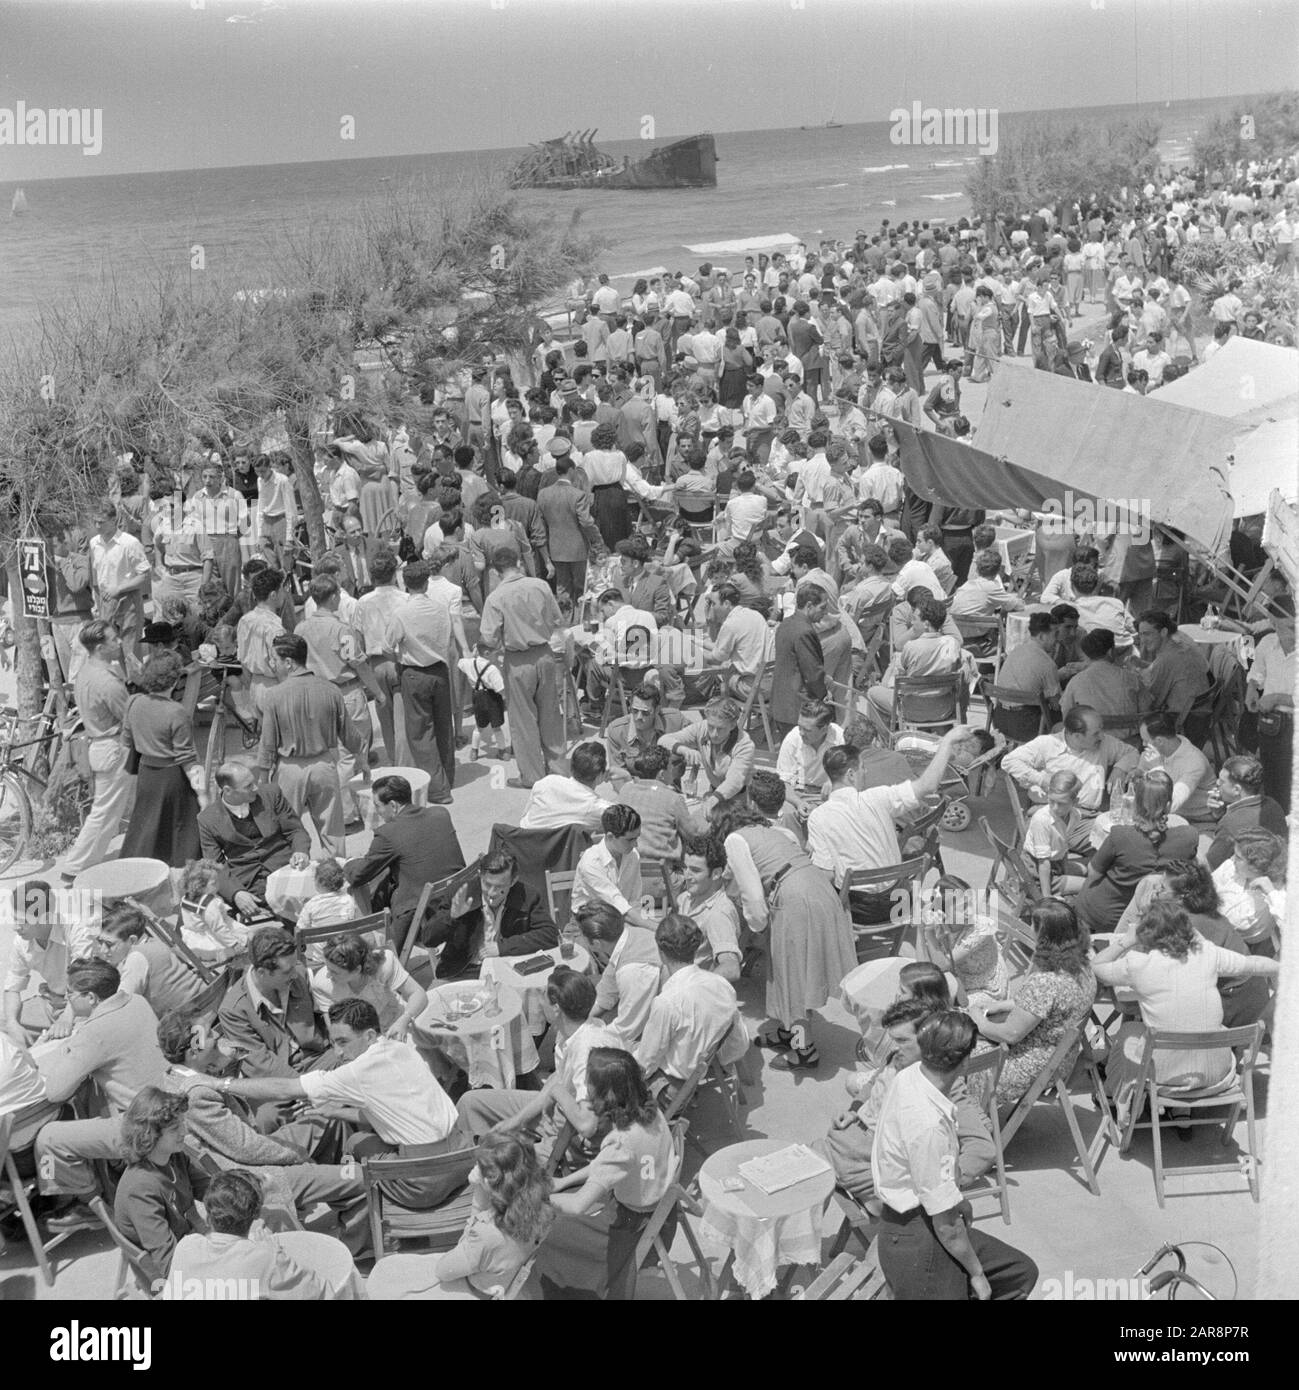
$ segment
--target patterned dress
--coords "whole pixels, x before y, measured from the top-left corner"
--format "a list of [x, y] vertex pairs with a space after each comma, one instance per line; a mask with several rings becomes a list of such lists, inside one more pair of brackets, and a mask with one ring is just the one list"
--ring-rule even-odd
[[1000, 1106], [1013, 1106], [1025, 1094], [1068, 1028], [1082, 1024], [1095, 1001], [1097, 981], [1088, 967], [1080, 977], [1058, 972], [1031, 973], [1022, 980], [1012, 1002], [1041, 1021], [1018, 1042], [1010, 1046], [998, 1083], [997, 1100]]

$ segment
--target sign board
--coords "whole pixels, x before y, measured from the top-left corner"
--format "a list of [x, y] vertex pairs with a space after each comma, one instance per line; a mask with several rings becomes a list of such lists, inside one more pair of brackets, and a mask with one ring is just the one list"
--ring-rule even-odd
[[1272, 490], [1264, 523], [1262, 542], [1265, 549], [1285, 576], [1292, 592], [1299, 588], [1299, 509], [1285, 501], [1283, 493], [1279, 490]]
[[20, 539], [18, 546], [18, 555], [22, 586], [23, 614], [29, 618], [49, 618], [51, 613], [51, 600], [46, 559], [46, 541], [37, 537]]

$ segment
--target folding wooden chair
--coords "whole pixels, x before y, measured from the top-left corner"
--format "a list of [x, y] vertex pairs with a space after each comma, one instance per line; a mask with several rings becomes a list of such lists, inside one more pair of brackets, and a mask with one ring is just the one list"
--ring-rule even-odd
[[1003, 1134], [999, 1122], [996, 1092], [1006, 1052], [1003, 1047], [999, 1046], [984, 1053], [972, 1055], [962, 1067], [960, 1073], [972, 1093], [976, 1093], [987, 1119], [995, 1150], [994, 1177], [986, 1174], [974, 1183], [961, 1189], [966, 1198], [994, 1195], [998, 1198], [1003, 1222], [1010, 1224], [1009, 1194], [1005, 1166]]
[[[840, 892], [844, 907], [852, 920], [852, 894], [869, 891], [877, 899], [888, 893], [891, 899], [890, 921], [879, 924], [853, 922], [852, 927], [858, 962], [897, 956], [911, 921], [912, 885], [921, 885], [930, 867], [930, 856], [926, 853], [877, 869], [850, 870], [846, 873]], [[901, 890], [902, 900], [897, 897]]]
[[[1227, 1108], [1226, 1118], [1177, 1118], [1176, 1128], [1222, 1125], [1222, 1144], [1229, 1144], [1243, 1108], [1247, 1119], [1247, 1152], [1235, 1162], [1177, 1167], [1171, 1171], [1178, 1175], [1232, 1174], [1245, 1176], [1254, 1203], [1260, 1200], [1259, 1167], [1262, 1161], [1257, 1136], [1254, 1096], [1254, 1071], [1265, 1028], [1261, 1021], [1248, 1026], [1195, 1033], [1181, 1033], [1146, 1029], [1140, 1072], [1120, 1150], [1127, 1152], [1137, 1129], [1150, 1128], [1153, 1138], [1155, 1187], [1159, 1207], [1165, 1206], [1164, 1172], [1160, 1108], [1196, 1111]], [[1236, 1050], [1236, 1078], [1228, 1088], [1210, 1093], [1202, 1091], [1160, 1091], [1155, 1075], [1155, 1060], [1158, 1053], [1193, 1051], [1226, 1048]], [[1150, 1122], [1141, 1120], [1143, 1094], [1149, 1099]]]
[[156, 1299], [153, 1276], [145, 1252], [126, 1237], [117, 1225], [103, 1197], [97, 1195], [88, 1199], [87, 1204], [104, 1226], [119, 1253], [119, 1259], [112, 1296], [116, 1300], [145, 1299], [150, 1300]]
[[[1118, 1135], [1096, 1061], [1082, 1028], [1075, 1026], [1067, 1030], [1023, 1097], [1019, 1100], [1001, 1128], [1003, 1146], [1008, 1146], [1038, 1101], [1055, 1099], [1065, 1117], [1086, 1184], [1093, 1194], [1099, 1196], [1100, 1190], [1096, 1174], [1106, 1143], [1118, 1143]], [[1070, 1081], [1079, 1064], [1087, 1073], [1099, 1118], [1098, 1128], [1090, 1146], [1084, 1142], [1076, 1111], [1070, 1096]]]
[[980, 674], [990, 680], [995, 681], [998, 672], [1004, 643], [1002, 633], [1003, 625], [1001, 617], [972, 617], [955, 616], [953, 621], [961, 634], [963, 647], [970, 653]]
[[[662, 901], [664, 915], [674, 912], [676, 908], [676, 897], [671, 880], [671, 870], [668, 864], [660, 862], [653, 862], [642, 865], [642, 887], [644, 892], [654, 892], [654, 896]], [[651, 881], [657, 879], [660, 884], [657, 892], [652, 889]]]
[[[949, 675], [918, 677], [898, 677], [895, 682], [890, 713], [889, 734], [894, 737], [902, 731], [945, 732], [959, 721], [964, 689], [964, 678], [958, 671]], [[950, 709], [944, 709], [940, 715], [914, 715], [907, 712], [913, 700], [941, 697], [950, 700]]]
[[951, 804], [950, 799], [938, 793], [936, 804], [905, 826], [901, 836], [905, 842], [919, 838], [925, 842], [925, 851], [929, 856], [931, 863], [941, 874], [945, 874], [941, 853], [940, 828]]
[[[456, 1244], [471, 1213], [472, 1199], [467, 1187], [468, 1176], [476, 1161], [476, 1149], [469, 1149], [423, 1157], [404, 1157], [392, 1155], [362, 1157], [362, 1166], [372, 1243], [376, 1258], [380, 1258], [395, 1246], [407, 1241], [427, 1241], [433, 1250], [448, 1250]], [[459, 1177], [462, 1187], [434, 1208], [420, 1209], [404, 1207], [386, 1193], [385, 1183], [426, 1179], [446, 1180]]]
[[31, 1206], [30, 1195], [36, 1188], [36, 1178], [26, 1179], [20, 1176], [10, 1146], [16, 1116], [13, 1112], [0, 1116], [0, 1185], [8, 1187], [14, 1199], [19, 1216], [42, 1278], [47, 1287], [53, 1288], [55, 1280], [49, 1254], [76, 1232], [60, 1233], [47, 1241], [42, 1237]]
[[[576, 876], [574, 870], [547, 870], [545, 876], [547, 899], [552, 921], [558, 926], [562, 923], [566, 924], [571, 918], [571, 899]], [[560, 914], [561, 905], [563, 909], [562, 918]]]
[[[296, 930], [295, 936], [300, 949], [305, 956], [312, 947], [322, 946], [326, 942], [357, 934], [364, 936], [374, 933], [381, 934], [386, 946], [389, 940], [391, 913], [386, 909], [350, 921]], [[412, 927], [416, 919], [412, 918]]]
[[[987, 883], [987, 890], [1008, 891], [1009, 900], [1018, 905], [1016, 915], [1027, 905], [1041, 901], [1042, 893], [1036, 876], [1029, 871], [1018, 848], [1008, 844], [994, 833], [986, 817], [980, 816], [978, 823], [994, 854]], [[999, 885], [998, 876], [1004, 866], [1009, 871], [1005, 881]]]
[[714, 1296], [714, 1283], [711, 1268], [703, 1254], [688, 1217], [702, 1218], [702, 1207], [685, 1189], [680, 1182], [689, 1125], [685, 1119], [677, 1119], [671, 1123], [674, 1169], [671, 1185], [656, 1205], [638, 1240], [634, 1260], [637, 1274], [644, 1268], [652, 1255], [656, 1257], [676, 1301], [688, 1301], [664, 1236], [665, 1226], [674, 1215], [695, 1260], [706, 1300]]
[[1045, 696], [1011, 687], [985, 682], [980, 691], [988, 705], [987, 731], [995, 729], [1003, 735], [1010, 748], [1050, 731], [1051, 723], [1050, 710]]
[[774, 679], [775, 663], [771, 661], [766, 663], [751, 689], [743, 705], [738, 728], [746, 732], [750, 732], [752, 715], [756, 707], [767, 749], [773, 753], [777, 751], [777, 743], [774, 735], [768, 700]]
[[[669, 1078], [661, 1077], [650, 1088], [669, 1122], [684, 1116], [696, 1103], [701, 1092], [712, 1092], [720, 1098], [736, 1143], [743, 1140], [744, 1128], [740, 1112], [743, 1102], [740, 1084], [734, 1065], [721, 1063], [720, 1050], [730, 1035], [729, 1030], [698, 1064], [689, 1076], [673, 1092]], [[707, 1153], [696, 1134], [692, 1139], [701, 1152]]]
[[165, 922], [149, 908], [133, 897], [126, 897], [123, 902], [140, 912], [150, 933], [170, 951], [205, 984], [211, 984], [217, 977], [217, 972], [202, 962], [185, 943], [181, 935], [179, 914], [175, 929]]
[[[613, 713], [615, 698], [624, 717], [628, 714], [630, 706], [630, 694], [640, 687], [647, 675], [656, 668], [653, 663], [641, 662], [628, 664], [615, 662], [609, 669], [608, 683], [601, 715], [600, 736], [604, 735]], [[628, 630], [644, 632], [649, 636], [644, 628]]]
[[718, 497], [716, 493], [692, 492], [674, 494], [678, 517], [691, 528], [691, 538], [703, 545], [717, 545], [717, 523]]
[[890, 1295], [873, 1245], [861, 1260], [854, 1260], [850, 1254], [842, 1253], [833, 1258], [810, 1285], [795, 1297], [796, 1301], [872, 1301], [886, 1298]]
[[[407, 967], [412, 952], [417, 942], [418, 935], [434, 899], [445, 899], [448, 906], [452, 892], [452, 885], [464, 875], [462, 870], [441, 880], [425, 884], [422, 890], [404, 938], [399, 949], [398, 958], [403, 967]], [[385, 941], [390, 923], [385, 923]], [[358, 922], [347, 924], [357, 930]]]

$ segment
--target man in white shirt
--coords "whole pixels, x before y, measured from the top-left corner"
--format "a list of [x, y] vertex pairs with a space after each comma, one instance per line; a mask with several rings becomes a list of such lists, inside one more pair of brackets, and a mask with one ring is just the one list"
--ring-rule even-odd
[[[56, 892], [46, 882], [36, 880], [20, 883], [1, 899], [10, 921], [0, 922], [0, 929], [12, 927], [14, 936], [3, 985], [3, 1007], [0, 1028], [18, 1047], [25, 1047], [66, 1013], [67, 969], [72, 961], [92, 955], [94, 930], [77, 920], [61, 916]], [[23, 995], [34, 972], [41, 982], [38, 992], [24, 1000]], [[72, 1021], [68, 1014], [66, 1028], [57, 1036], [66, 1036]]]
[[90, 585], [96, 617], [112, 624], [120, 634], [127, 674], [134, 671], [144, 619], [144, 594], [150, 579], [149, 562], [140, 540], [119, 526], [119, 509], [110, 501], [106, 501], [98, 511], [99, 530], [89, 538]]
[[595, 793], [595, 787], [604, 779], [607, 768], [607, 752], [602, 744], [592, 741], [582, 743], [573, 749], [570, 759], [570, 775], [548, 774], [534, 783], [520, 823], [521, 829], [555, 829], [576, 825], [593, 832], [599, 831], [602, 817], [610, 803]]
[[[378, 1015], [371, 1002], [349, 997], [329, 1007], [329, 1037], [335, 1053], [343, 1063], [332, 1070], [308, 1072], [292, 1078], [225, 1079], [217, 1089], [254, 1102], [307, 1100], [318, 1115], [363, 1122], [367, 1127], [347, 1142], [348, 1151], [355, 1157], [395, 1154], [405, 1157], [426, 1157], [468, 1149], [470, 1143], [459, 1125], [457, 1110], [422, 1057], [411, 1045], [382, 1036]], [[473, 1156], [467, 1155], [463, 1170], [457, 1168], [434, 1180], [392, 1181], [385, 1183], [386, 1194], [401, 1205], [421, 1209], [436, 1206], [464, 1184]]]
[[[757, 491], [755, 474], [746, 467], [736, 475], [735, 490], [726, 505], [724, 515], [731, 547], [749, 539], [760, 529], [767, 516], [769, 505], [766, 497]], [[774, 412], [774, 405], [769, 398], [765, 398], [771, 404]]]
[[668, 356], [675, 354], [678, 339], [689, 330], [695, 311], [693, 299], [678, 279], [674, 288], [668, 293], [664, 302], [664, 312], [668, 322], [666, 331]]
[[942, 584], [934, 571], [925, 560], [918, 558], [911, 542], [903, 537], [890, 542], [887, 549], [890, 560], [899, 567], [892, 585], [894, 596], [900, 600], [906, 600], [912, 589], [919, 587], [926, 589], [933, 598], [945, 604], [947, 596]]
[[597, 606], [601, 619], [601, 626], [591, 650], [586, 672], [587, 697], [597, 706], [604, 700], [611, 678], [612, 666], [650, 666], [658, 660], [658, 621], [651, 612], [633, 607], [617, 588], [609, 588], [598, 597]]
[[1072, 849], [1084, 849], [1088, 846], [1092, 820], [1100, 810], [1105, 790], [1118, 774], [1127, 774], [1136, 769], [1139, 759], [1137, 750], [1104, 732], [1100, 715], [1088, 706], [1075, 705], [1064, 718], [1063, 733], [1042, 735], [1010, 750], [1002, 761], [1003, 770], [1026, 790], [1031, 800], [1038, 805], [1046, 803], [1049, 781], [1056, 772], [1067, 771], [1074, 773], [1081, 782], [1077, 800], [1082, 819]]
[[1172, 359], [1164, 347], [1162, 332], [1155, 331], [1148, 335], [1146, 345], [1134, 354], [1132, 364], [1135, 369], [1146, 371], [1152, 388], [1162, 384], [1166, 370], [1171, 365]]
[[[936, 793], [954, 752], [971, 738], [971, 730], [958, 725], [943, 736], [926, 770], [913, 781], [859, 790], [861, 750], [851, 743], [828, 749], [822, 761], [830, 789], [823, 804], [813, 809], [807, 822], [807, 846], [813, 864], [830, 874], [838, 887], [851, 870], [884, 868], [903, 859], [895, 822], [917, 814], [923, 801]], [[853, 902], [853, 920], [888, 920], [889, 898], [880, 903]]]
[[758, 610], [742, 605], [740, 591], [732, 583], [722, 583], [713, 595], [713, 610], [721, 619], [715, 641], [705, 644], [703, 658], [705, 665], [730, 668], [724, 682], [727, 692], [746, 700], [754, 680], [758, 679], [772, 655], [774, 644], [772, 633], [766, 620]]
[[784, 737], [777, 757], [776, 772], [784, 783], [791, 798], [796, 802], [805, 794], [819, 793], [827, 784], [827, 776], [822, 764], [823, 755], [828, 749], [842, 745], [844, 741], [843, 729], [833, 721], [833, 706], [815, 701], [806, 701], [800, 710], [798, 724]]
[[896, 1301], [1025, 1300], [1037, 1283], [1038, 1267], [1023, 1253], [967, 1225], [967, 1209], [959, 1189], [960, 1151], [955, 1108], [949, 1095], [979, 1036], [971, 1017], [951, 1009], [934, 1014], [917, 1027], [920, 1061], [902, 1070], [888, 1092], [878, 1121], [870, 1160], [874, 1190], [883, 1203], [884, 1234], [879, 1247], [881, 1268]]
[[[765, 378], [758, 372], [747, 378], [748, 393], [741, 406], [747, 452], [750, 464], [760, 468], [765, 466], [770, 455], [778, 412], [775, 401], [765, 390]], [[747, 533], [737, 536], [733, 529], [732, 540], [747, 539]]]
[[867, 446], [870, 462], [854, 480], [858, 501], [873, 499], [880, 503], [885, 521], [896, 523], [900, 516], [904, 493], [905, 478], [901, 471], [888, 462], [888, 443], [881, 433], [872, 437]]
[[1209, 795], [1217, 782], [1217, 775], [1204, 754], [1189, 740], [1177, 733], [1175, 716], [1167, 711], [1147, 714], [1142, 722], [1140, 732], [1144, 747], [1140, 763], [1141, 770], [1163, 769], [1174, 783], [1170, 810], [1191, 822], [1211, 822], [1215, 819], [1209, 808]]
[[633, 1054], [648, 1080], [658, 1074], [667, 1078], [669, 1091], [674, 1091], [714, 1052], [724, 1067], [738, 1061], [749, 1049], [750, 1041], [740, 1016], [734, 987], [719, 974], [701, 969], [694, 963], [705, 940], [694, 920], [671, 912], [657, 925], [655, 939], [663, 970], [662, 984], [651, 1004], [646, 1024]]
[[599, 284], [592, 296], [592, 302], [595, 312], [611, 320], [620, 307], [621, 297], [616, 289], [610, 287], [608, 275], [601, 273], [599, 277]]
[[652, 927], [652, 921], [644, 912], [642, 903], [640, 857], [637, 847], [641, 831], [641, 819], [639, 813], [626, 804], [616, 803], [604, 809], [600, 822], [601, 838], [582, 854], [575, 872], [571, 904], [574, 916], [588, 903], [598, 900], [607, 903], [621, 913], [626, 921], [645, 927]]

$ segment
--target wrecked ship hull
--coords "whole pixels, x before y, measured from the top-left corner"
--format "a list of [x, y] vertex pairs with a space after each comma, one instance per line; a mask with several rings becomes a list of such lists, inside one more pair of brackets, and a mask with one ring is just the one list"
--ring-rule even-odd
[[570, 136], [538, 146], [509, 173], [510, 186], [567, 190], [574, 189], [643, 190], [713, 187], [717, 186], [715, 138], [708, 133], [669, 143], [635, 162], [625, 158], [621, 165], [599, 151], [588, 137], [575, 141]]

